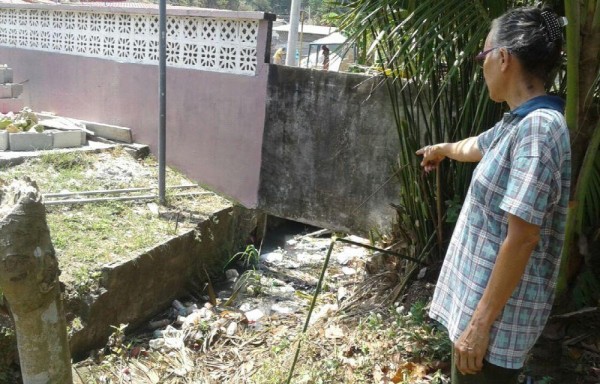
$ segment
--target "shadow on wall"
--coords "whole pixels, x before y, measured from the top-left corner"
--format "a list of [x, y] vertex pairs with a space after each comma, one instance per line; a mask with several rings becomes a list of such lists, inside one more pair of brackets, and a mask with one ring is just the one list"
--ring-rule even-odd
[[284, 66], [270, 66], [259, 192], [259, 208], [270, 214], [326, 228], [364, 234], [372, 230], [386, 231], [395, 218], [395, 211], [389, 204], [397, 201], [398, 187], [393, 178], [393, 167], [399, 146], [390, 100], [385, 87], [376, 87], [380, 79], [353, 74], [324, 72]]

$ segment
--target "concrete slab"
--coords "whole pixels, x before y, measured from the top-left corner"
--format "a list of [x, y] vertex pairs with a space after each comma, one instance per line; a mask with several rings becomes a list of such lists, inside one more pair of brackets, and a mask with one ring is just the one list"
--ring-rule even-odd
[[87, 129], [91, 130], [96, 135], [107, 139], [121, 142], [130, 144], [133, 143], [133, 139], [132, 134], [130, 128], [112, 125], [86, 121], [81, 121], [86, 125]]

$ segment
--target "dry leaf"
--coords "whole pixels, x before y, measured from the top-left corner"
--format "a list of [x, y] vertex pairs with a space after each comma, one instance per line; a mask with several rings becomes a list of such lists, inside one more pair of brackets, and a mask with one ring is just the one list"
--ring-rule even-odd
[[421, 379], [426, 376], [427, 372], [427, 367], [420, 364], [416, 364], [412, 362], [408, 362], [402, 365], [401, 365], [392, 379], [392, 383], [401, 383], [406, 377], [409, 381]]
[[325, 337], [329, 339], [339, 339], [344, 337], [344, 333], [342, 329], [338, 326], [336, 325], [330, 325], [325, 331]]

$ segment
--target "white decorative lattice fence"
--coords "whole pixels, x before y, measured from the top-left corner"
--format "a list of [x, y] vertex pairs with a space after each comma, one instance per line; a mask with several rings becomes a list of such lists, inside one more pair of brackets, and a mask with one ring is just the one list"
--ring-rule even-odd
[[[113, 13], [70, 10], [24, 9], [0, 8], [0, 45], [21, 48], [108, 59], [131, 63], [158, 64], [159, 15], [145, 14]], [[256, 74], [259, 21], [251, 20], [169, 15], [167, 19], [167, 66], [249, 75]]]

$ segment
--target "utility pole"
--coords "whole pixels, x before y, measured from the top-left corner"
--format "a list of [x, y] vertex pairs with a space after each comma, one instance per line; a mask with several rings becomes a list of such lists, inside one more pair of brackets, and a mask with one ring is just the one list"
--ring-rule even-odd
[[[300, 66], [300, 62], [302, 57], [303, 43], [303, 32], [305, 17], [305, 13], [304, 11], [300, 11], [300, 18], [301, 24], [299, 42], [299, 61], [297, 64], [299, 68]], [[307, 58], [307, 66], [308, 68], [308, 64], [309, 58]]]
[[301, 0], [291, 0], [290, 25], [287, 44], [287, 49], [286, 60], [285, 64], [289, 66], [297, 66], [295, 54], [297, 49], [298, 30], [300, 11]]
[[159, 201], [162, 206], [166, 203], [165, 187], [166, 183], [166, 0], [160, 0], [159, 3], [159, 127], [158, 160], [159, 164], [158, 169], [158, 181]]

